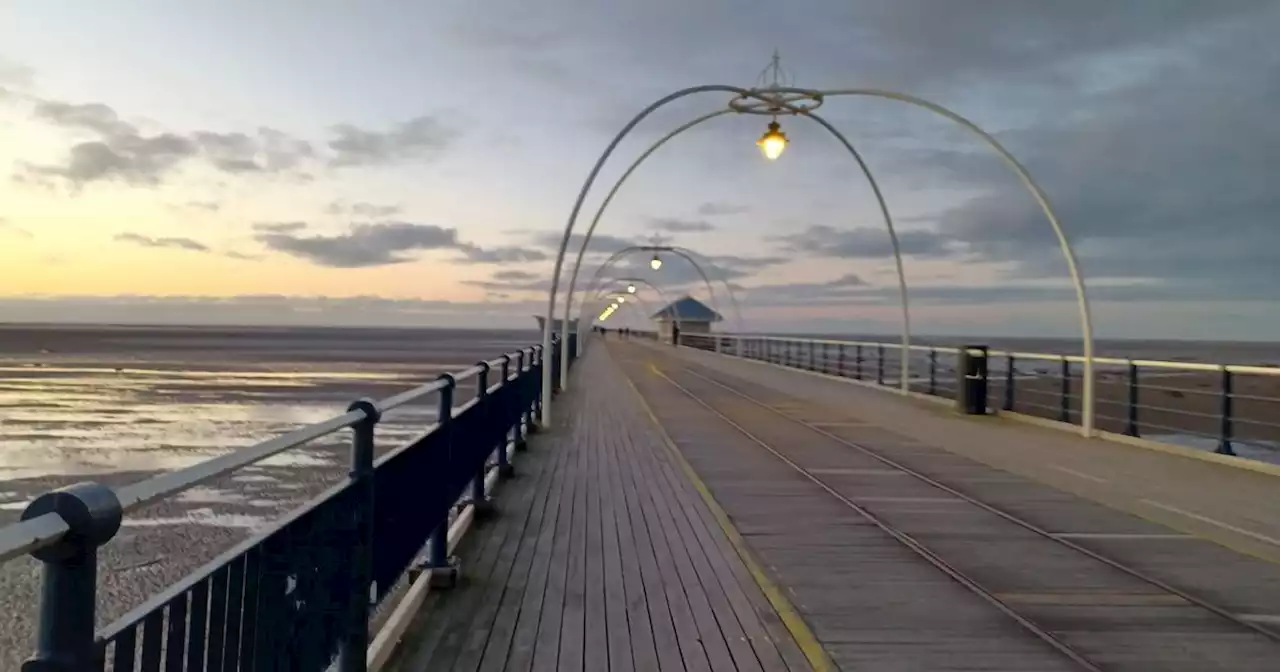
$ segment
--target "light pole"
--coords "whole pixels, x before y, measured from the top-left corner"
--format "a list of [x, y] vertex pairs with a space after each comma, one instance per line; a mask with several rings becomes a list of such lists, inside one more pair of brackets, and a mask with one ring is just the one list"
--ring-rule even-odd
[[[814, 119], [813, 112], [831, 96], [873, 97], [902, 102], [924, 109], [948, 119], [977, 135], [1011, 168], [1035, 199], [1056, 235], [1075, 289], [1080, 317], [1084, 356], [1082, 407], [1082, 434], [1093, 436], [1095, 412], [1095, 387], [1093, 329], [1086, 289], [1072, 248], [1044, 192], [1024, 166], [992, 136], [968, 119], [940, 105], [912, 95], [881, 89], [842, 89], [820, 90], [775, 85], [750, 88], [714, 84], [695, 86], [679, 90], [661, 98], [643, 109], [622, 128], [605, 149], [589, 173], [570, 212], [554, 266], [543, 336], [543, 347], [549, 350], [554, 321], [557, 294], [566, 251], [584, 201], [604, 164], [632, 129], [656, 110], [673, 101], [699, 93], [727, 93], [735, 96], [727, 102], [730, 112], [773, 116], [775, 124], [779, 115], [806, 116]], [[543, 423], [549, 425], [552, 372], [543, 370]], [[908, 332], [902, 352], [903, 388], [908, 384], [907, 365], [910, 356]], [[905, 284], [899, 260], [900, 282], [905, 298]], [[590, 244], [590, 231], [583, 239], [583, 250]], [[770, 151], [761, 138], [761, 144], [767, 155]], [[776, 130], [771, 122], [769, 132]]]

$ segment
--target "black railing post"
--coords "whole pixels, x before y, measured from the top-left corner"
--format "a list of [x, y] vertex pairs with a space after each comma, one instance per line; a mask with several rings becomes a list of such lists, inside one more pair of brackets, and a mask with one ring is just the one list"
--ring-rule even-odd
[[[429, 555], [427, 565], [430, 570], [431, 587], [450, 588], [457, 584], [458, 572], [457, 564], [448, 556], [448, 535], [449, 521], [447, 515], [432, 533], [429, 544]], [[456, 380], [453, 375], [447, 373], [439, 375], [439, 380], [445, 382], [439, 393], [439, 404], [437, 418], [438, 427], [436, 431], [442, 433], [442, 440], [448, 450], [453, 439], [452, 434], [453, 402]]]
[[862, 380], [863, 376], [863, 347], [860, 343], [855, 346], [855, 379]]
[[[499, 444], [497, 448], [499, 477], [506, 479], [514, 476], [514, 469], [511, 464], [508, 449], [508, 445], [514, 445], [515, 437], [515, 426], [519, 425], [518, 421], [512, 426], [504, 426]], [[501, 388], [506, 388], [510, 383], [510, 370], [511, 358], [509, 354], [504, 354], [500, 357], [501, 361], [500, 373], [501, 379]], [[507, 408], [502, 408], [498, 415], [503, 418], [504, 424], [510, 416], [507, 412]], [[513, 399], [510, 395], [504, 392], [500, 399], [509, 400]], [[505, 403], [514, 403], [512, 400]]]
[[374, 400], [361, 399], [351, 403], [347, 410], [364, 412], [364, 419], [353, 425], [349, 477], [359, 491], [357, 504], [352, 512], [356, 546], [350, 550], [351, 568], [351, 581], [346, 629], [340, 644], [338, 672], [366, 672], [367, 652], [369, 644], [369, 620], [373, 557], [373, 533], [375, 428], [381, 417], [381, 411]]
[[1215, 452], [1226, 455], [1235, 455], [1232, 443], [1233, 439], [1233, 381], [1231, 371], [1223, 366], [1221, 382], [1221, 419], [1219, 444]]
[[877, 346], [877, 384], [884, 385], [884, 346], [881, 344]]
[[840, 377], [845, 377], [845, 350], [843, 342], [837, 345], [837, 375]]
[[[525, 429], [531, 409], [531, 404], [527, 406], [522, 405], [515, 427], [515, 450], [522, 451], [528, 449], [525, 437]], [[525, 385], [529, 384], [526, 378], [526, 351], [523, 349], [517, 352], [516, 369], [517, 381], [519, 381], [519, 389], [524, 389]], [[529, 350], [531, 361], [532, 350]]]
[[929, 370], [928, 393], [930, 395], [936, 395], [936, 375], [937, 353], [936, 349], [931, 347], [929, 351]]
[[1007, 411], [1013, 411], [1015, 402], [1015, 382], [1016, 360], [1014, 355], [1011, 353], [1007, 355], [1005, 375], [1005, 384], [1003, 409]]
[[1128, 393], [1126, 434], [1135, 437], [1140, 435], [1138, 422], [1139, 412], [1139, 371], [1137, 365], [1130, 361], [1128, 365]]
[[1061, 361], [1061, 383], [1060, 406], [1059, 420], [1063, 422], [1070, 422], [1070, 361], [1064, 356]]
[[542, 377], [543, 355], [541, 345], [533, 345], [530, 357], [530, 373], [537, 380], [536, 389], [533, 406], [528, 415], [526, 426], [528, 434], [538, 433], [538, 422], [542, 406], [542, 387], [541, 383]]
[[37, 652], [22, 665], [22, 672], [85, 672], [103, 667], [95, 664], [99, 652], [95, 642], [95, 612], [97, 600], [97, 550], [119, 531], [123, 512], [114, 490], [96, 483], [81, 483], [40, 496], [26, 507], [20, 518], [27, 520], [51, 513], [59, 515], [70, 529], [56, 544], [31, 553], [43, 563], [39, 621], [37, 633]]
[[[494, 446], [485, 446], [490, 448], [490, 452], [486, 453], [484, 461], [480, 465], [472, 481], [472, 488], [470, 503], [473, 507], [475, 518], [479, 519], [487, 517], [494, 512], [492, 503], [487, 496], [485, 488], [485, 482], [488, 471], [488, 461]], [[474, 409], [482, 419], [481, 427], [486, 431], [492, 428], [493, 418], [488, 397], [488, 384], [491, 367], [485, 360], [477, 363], [480, 370], [477, 376], [476, 404]]]
[[816, 371], [816, 343], [813, 341], [809, 341], [809, 368], [810, 371]]

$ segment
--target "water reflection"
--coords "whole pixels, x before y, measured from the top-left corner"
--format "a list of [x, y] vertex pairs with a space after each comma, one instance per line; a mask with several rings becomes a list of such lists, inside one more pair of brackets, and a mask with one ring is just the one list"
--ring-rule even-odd
[[[168, 470], [188, 466], [343, 412], [348, 400], [362, 396], [384, 396], [424, 380], [422, 375], [320, 371], [167, 370], [159, 368], [122, 368], [87, 366], [0, 366], [0, 480], [56, 475], [84, 475], [107, 472]], [[430, 404], [389, 415], [378, 432], [384, 441], [401, 441], [415, 435], [435, 418]], [[333, 450], [296, 449], [263, 461], [263, 466], [297, 468], [338, 466]], [[316, 442], [315, 448], [331, 448], [347, 439], [344, 433]]]

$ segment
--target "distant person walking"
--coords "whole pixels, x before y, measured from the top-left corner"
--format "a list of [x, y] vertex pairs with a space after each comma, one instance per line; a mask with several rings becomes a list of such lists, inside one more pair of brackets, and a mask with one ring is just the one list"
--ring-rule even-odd
[[679, 346], [680, 336], [680, 327], [679, 323], [672, 323], [672, 342], [673, 346]]

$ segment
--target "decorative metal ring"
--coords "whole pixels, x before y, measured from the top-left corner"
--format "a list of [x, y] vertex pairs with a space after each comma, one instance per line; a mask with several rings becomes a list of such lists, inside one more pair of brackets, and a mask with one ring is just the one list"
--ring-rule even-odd
[[786, 90], [752, 89], [749, 94], [740, 95], [729, 101], [729, 108], [738, 113], [768, 116], [805, 114], [819, 108], [823, 102], [823, 94], [815, 90]]

